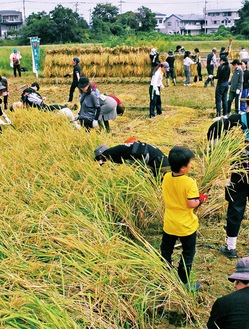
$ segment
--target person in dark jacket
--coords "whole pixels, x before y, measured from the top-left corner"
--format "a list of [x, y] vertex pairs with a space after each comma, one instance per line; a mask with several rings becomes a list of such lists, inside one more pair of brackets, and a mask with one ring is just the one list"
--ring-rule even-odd
[[166, 155], [160, 150], [156, 146], [138, 141], [136, 138], [129, 138], [122, 144], [109, 148], [105, 145], [101, 145], [96, 148], [94, 152], [95, 156], [95, 160], [99, 162], [100, 165], [102, 165], [108, 160], [116, 163], [123, 164], [124, 162], [133, 163], [139, 162], [141, 164], [149, 167], [154, 175], [155, 177], [159, 172], [163, 173], [170, 170], [168, 159]]
[[234, 59], [231, 63], [233, 67], [233, 74], [230, 83], [230, 87], [228, 101], [228, 115], [230, 115], [231, 110], [231, 106], [234, 99], [235, 99], [235, 113], [239, 113], [239, 103], [240, 95], [242, 91], [243, 85], [243, 72], [241, 67], [241, 63], [238, 59]]
[[194, 82], [197, 82], [198, 77], [200, 82], [201, 80], [202, 82], [202, 66], [201, 61], [200, 52], [198, 48], [195, 48], [194, 51], [194, 55], [192, 56], [193, 60], [197, 63], [196, 69], [197, 67], [197, 75], [195, 75], [194, 80]]
[[207, 59], [207, 67], [206, 65], [208, 75], [208, 79], [205, 81], [204, 86], [205, 87], [207, 87], [209, 83], [210, 82], [211, 82], [211, 86], [214, 86], [214, 82], [213, 78], [210, 77], [214, 75], [214, 69], [216, 68], [217, 64], [217, 59], [216, 55], [217, 53], [217, 49], [215, 48], [213, 48], [211, 53], [208, 54]]
[[[241, 98], [247, 98], [249, 91], [249, 73], [248, 66], [249, 62], [245, 59], [244, 58], [241, 62], [241, 66], [243, 73], [243, 87], [241, 95]], [[240, 101], [240, 112], [246, 112], [246, 102]]]
[[223, 116], [226, 116], [228, 113], [227, 97], [230, 73], [230, 68], [229, 63], [227, 57], [221, 57], [220, 60], [220, 64], [217, 71], [217, 75], [215, 76], [210, 75], [213, 79], [217, 79], [217, 83], [215, 93], [216, 113], [216, 119], [220, 119], [221, 115], [221, 109], [223, 109]]
[[230, 181], [226, 183], [225, 194], [225, 198], [228, 203], [227, 213], [226, 218], [226, 235], [227, 233], [226, 245], [220, 248], [220, 252], [224, 255], [229, 258], [237, 258], [237, 253], [236, 249], [237, 239], [246, 208], [248, 196], [249, 196], [249, 186], [248, 182], [249, 174], [249, 138], [245, 140], [246, 148], [242, 151], [239, 159], [235, 161], [231, 164], [232, 171]]
[[73, 98], [73, 95], [75, 90], [78, 85], [78, 82], [80, 78], [80, 72], [81, 70], [79, 65], [78, 65], [80, 61], [79, 58], [75, 57], [74, 57], [72, 61], [73, 65], [73, 71], [70, 73], [65, 75], [64, 77], [73, 76], [73, 78], [69, 93], [69, 97], [67, 101], [68, 102], [72, 102]]
[[230, 44], [227, 48], [223, 46], [222, 46], [220, 50], [219, 55], [220, 59], [222, 57], [228, 57], [231, 47]]
[[174, 86], [176, 86], [176, 78], [174, 66], [175, 58], [172, 50], [169, 50], [168, 53], [168, 57], [166, 59], [166, 63], [167, 61], [169, 65], [169, 69], [166, 73], [166, 87], [170, 86], [169, 85], [169, 79], [171, 76]]
[[43, 102], [46, 100], [46, 97], [42, 97], [38, 92], [40, 88], [39, 84], [37, 82], [33, 82], [30, 87], [24, 89], [21, 96], [21, 101], [23, 105], [23, 106], [30, 107], [34, 107], [40, 109], [38, 110], [50, 111], [57, 110], [61, 108], [62, 107], [67, 107], [62, 105], [54, 104], [49, 105]]
[[246, 132], [247, 134], [247, 129], [249, 129], [249, 96], [245, 99], [240, 98], [242, 102], [243, 100], [246, 104], [247, 108], [246, 112], [241, 114], [237, 114], [237, 113], [232, 115], [227, 118], [222, 118], [218, 120], [211, 124], [208, 130], [207, 134], [207, 138], [209, 141], [213, 139], [214, 141], [219, 139], [221, 136], [222, 132], [225, 132], [230, 130], [234, 127], [238, 127], [237, 126], [241, 127], [242, 132]]
[[94, 128], [98, 126], [98, 119], [100, 115], [100, 110], [101, 110], [99, 98], [96, 93], [92, 89], [90, 85], [89, 79], [87, 77], [81, 76], [78, 83], [78, 89], [79, 87], [81, 93], [80, 102], [80, 110], [78, 114], [75, 118], [75, 120], [79, 120], [82, 127], [84, 125], [85, 129], [89, 132], [91, 128]]
[[248, 329], [249, 327], [249, 263], [249, 257], [244, 257], [238, 261], [236, 265], [236, 269], [234, 273], [228, 277], [229, 281], [234, 283], [236, 291], [226, 295], [219, 298], [214, 302], [206, 328], [207, 329]]

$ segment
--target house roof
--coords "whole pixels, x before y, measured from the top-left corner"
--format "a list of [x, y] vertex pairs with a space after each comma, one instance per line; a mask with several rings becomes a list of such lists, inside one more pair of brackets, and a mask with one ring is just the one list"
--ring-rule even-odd
[[166, 16], [166, 14], [159, 13], [155, 13], [155, 16]]
[[204, 20], [204, 15], [192, 14], [180, 15], [182, 14], [174, 14], [170, 15], [167, 19], [168, 19], [173, 16], [174, 16], [180, 20], [183, 21], [199, 21]]
[[11, 10], [0, 10], [0, 15], [9, 15], [13, 14], [11, 15], [16, 14], [21, 14], [22, 12], [21, 11]]
[[239, 9], [234, 9], [229, 8], [225, 9], [207, 9], [206, 11], [207, 13], [211, 12], [209, 13], [213, 12], [211, 13], [217, 12], [217, 13], [232, 12], [238, 12]]

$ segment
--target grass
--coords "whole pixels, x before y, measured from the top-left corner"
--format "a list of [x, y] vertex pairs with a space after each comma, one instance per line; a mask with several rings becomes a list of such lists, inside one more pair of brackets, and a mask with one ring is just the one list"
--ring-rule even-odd
[[[214, 115], [214, 88], [204, 88], [202, 82], [185, 89], [182, 79], [177, 79], [177, 87], [171, 86], [163, 90], [163, 114], [153, 120], [148, 118], [148, 79], [139, 82], [135, 80], [106, 79], [95, 79], [101, 92], [116, 94], [126, 105], [126, 113], [115, 121], [110, 121], [111, 133], [93, 131], [89, 134], [75, 130], [64, 117], [54, 113], [40, 112], [35, 109], [7, 112], [15, 127], [4, 127], [0, 140], [2, 154], [0, 161], [2, 176], [0, 183], [1, 190], [0, 271], [1, 292], [0, 297], [1, 312], [0, 317], [0, 328], [126, 328], [171, 328], [170, 322], [177, 328], [199, 328], [205, 325], [211, 305], [215, 298], [233, 289], [225, 277], [234, 269], [235, 263], [225, 259], [217, 252], [224, 239], [222, 232], [225, 215], [223, 188], [229, 172], [229, 163], [241, 148], [243, 138], [239, 130], [233, 131], [233, 139], [228, 133], [212, 152], [206, 141], [206, 133]], [[198, 249], [195, 259], [192, 280], [196, 279], [203, 284], [204, 290], [198, 296], [187, 291], [180, 282], [174, 269], [170, 269], [161, 261], [159, 251], [164, 207], [161, 192], [160, 181], [153, 178], [148, 171], [136, 166], [118, 165], [110, 162], [101, 167], [93, 161], [93, 151], [97, 145], [104, 143], [111, 146], [121, 143], [132, 135], [143, 141], [156, 145], [167, 154], [174, 145], [182, 145], [193, 149], [196, 155], [192, 174], [197, 180], [198, 186], [209, 194], [208, 203], [198, 209], [200, 224], [198, 235]], [[47, 97], [46, 103], [62, 103], [67, 97], [70, 83], [62, 79], [39, 79], [41, 94]], [[16, 89], [25, 83], [29, 84], [35, 80], [32, 76], [23, 74], [22, 78], [10, 78], [10, 102], [18, 101], [21, 91]], [[238, 242], [238, 250], [247, 252], [246, 239], [249, 225], [243, 225], [242, 234]], [[181, 250], [177, 248], [174, 255], [174, 262], [178, 261]]]

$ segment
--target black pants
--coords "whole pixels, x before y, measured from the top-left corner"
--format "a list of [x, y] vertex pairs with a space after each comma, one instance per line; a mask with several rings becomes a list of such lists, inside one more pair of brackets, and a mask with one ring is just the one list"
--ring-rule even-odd
[[216, 86], [215, 94], [216, 106], [216, 112], [217, 116], [220, 116], [221, 114], [221, 109], [223, 109], [223, 115], [227, 115], [228, 113], [227, 95], [228, 93], [228, 82], [227, 84], [223, 84], [219, 85]]
[[[153, 89], [153, 87], [151, 84], [149, 88], [150, 102], [150, 115], [149, 113], [150, 118], [153, 117], [155, 117], [155, 107], [158, 115], [162, 114], [161, 103], [161, 98], [159, 93], [159, 95], [156, 95], [156, 93]], [[159, 91], [160, 94], [160, 92], [160, 87], [158, 87]]]
[[174, 248], [174, 246], [178, 238], [179, 238], [182, 244], [182, 253], [181, 258], [179, 262], [178, 269], [178, 274], [181, 280], [184, 284], [188, 283], [188, 278], [191, 270], [194, 257], [196, 250], [196, 232], [188, 236], [179, 237], [174, 235], [166, 234], [168, 233], [163, 232], [163, 235], [161, 245], [161, 253], [163, 258], [171, 265], [172, 263], [172, 256]]
[[167, 80], [168, 79], [171, 77], [173, 79], [177, 78], [176, 77], [174, 67], [172, 67], [168, 70], [170, 71], [167, 71], [166, 76]]
[[[212, 65], [207, 65], [207, 69], [208, 75], [214, 75], [214, 66]], [[205, 83], [206, 87], [210, 81], [212, 86], [214, 85], [214, 81], [212, 77], [212, 79], [208, 77], [208, 78]]]
[[202, 74], [201, 70], [202, 72], [202, 67], [200, 62], [198, 62], [197, 65], [197, 76], [194, 77], [194, 82], [197, 82], [198, 77], [200, 82], [201, 80], [202, 82]]
[[241, 226], [241, 223], [244, 217], [248, 195], [248, 186], [246, 186], [245, 189], [241, 190], [229, 189], [228, 191], [227, 186], [225, 192], [225, 197], [228, 202], [227, 217], [226, 219], [227, 223], [226, 232], [228, 237], [237, 237]]
[[76, 82], [73, 81], [71, 85], [69, 93], [69, 97], [68, 101], [71, 102], [72, 102], [73, 99], [73, 95], [76, 88], [78, 84], [77, 80]]
[[20, 78], [21, 76], [21, 71], [20, 64], [18, 65], [14, 65], [13, 68], [14, 75], [16, 78], [17, 75], [17, 71]]
[[239, 102], [240, 94], [236, 94], [236, 93], [237, 92], [229, 90], [231, 91], [229, 91], [228, 104], [228, 114], [230, 114], [231, 110], [231, 106], [234, 99], [235, 99], [235, 113], [239, 113]]
[[93, 128], [92, 125], [93, 123], [94, 122], [86, 119], [81, 119], [79, 120], [82, 127], [83, 126], [85, 127], [85, 131], [88, 132], [90, 132], [91, 128]]

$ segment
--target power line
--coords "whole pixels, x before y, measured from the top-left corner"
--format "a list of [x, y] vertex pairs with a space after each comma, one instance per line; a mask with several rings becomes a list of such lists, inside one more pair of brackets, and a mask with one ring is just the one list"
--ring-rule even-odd
[[[125, 4], [138, 4], [138, 6], [140, 2], [141, 4], [158, 5], [181, 5], [185, 3], [186, 2], [182, 1], [174, 2], [175, 1], [164, 3], [166, 2], [156, 2], [146, 1], [148, 2], [142, 1], [141, 2], [135, 1], [124, 1], [120, 0], [114, 2], [120, 5], [120, 3]], [[62, 2], [64, 1], [59, 1], [53, 0], [55, 1], [44, 1], [41, 3], [54, 4], [61, 4], [74, 3], [75, 5], [75, 1], [68, 1]], [[99, 4], [99, 0], [95, 0], [97, 1], [77, 1], [77, 3], [82, 4]], [[40, 4], [40, 1], [36, 0], [24, 0], [27, 2], [31, 3]], [[24, 1], [22, 0], [18, 0], [16, 1], [8, 1], [8, 4], [15, 3], [21, 3]], [[200, 4], [200, 1], [188, 1], [188, 5], [191, 4]], [[209, 0], [208, 3], [218, 3], [218, 1], [213, 0]], [[0, 4], [6, 4], [6, 0], [0, 0]], [[227, 0], [226, 4], [230, 2], [234, 4], [234, 0], [229, 1]]]

